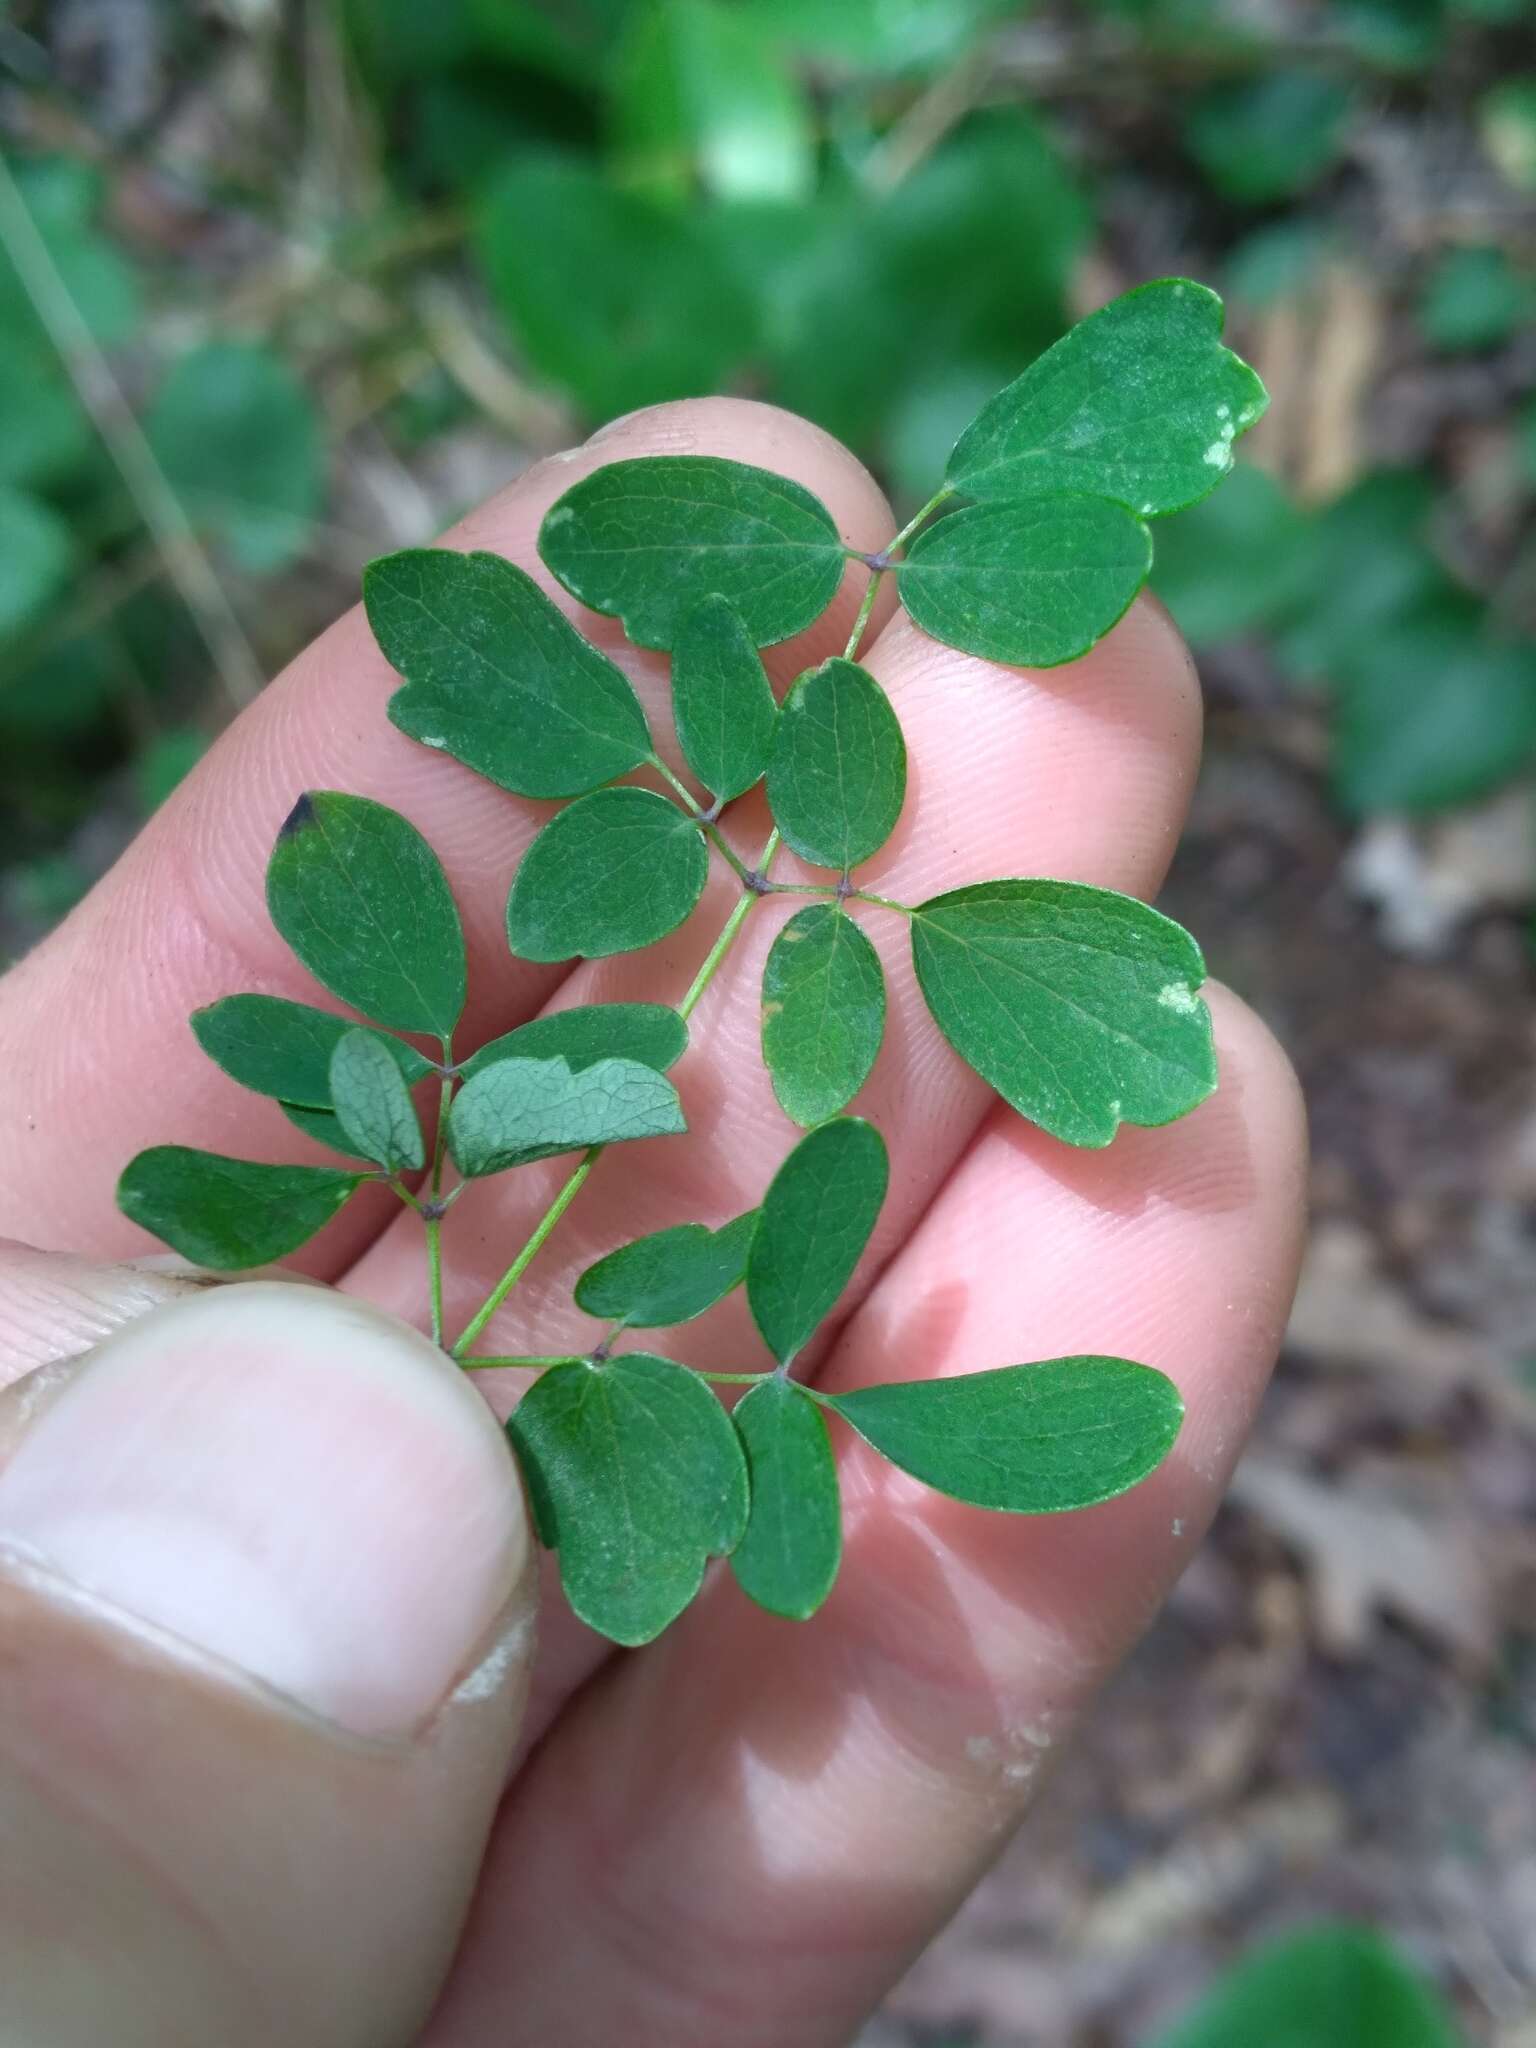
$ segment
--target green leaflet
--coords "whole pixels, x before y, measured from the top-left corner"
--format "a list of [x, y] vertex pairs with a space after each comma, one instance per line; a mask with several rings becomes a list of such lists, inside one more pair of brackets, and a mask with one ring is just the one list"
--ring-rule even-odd
[[774, 819], [790, 849], [811, 863], [846, 871], [880, 849], [900, 816], [906, 785], [906, 752], [899, 722], [883, 690], [867, 670], [852, 661], [835, 657], [798, 677], [785, 701], [774, 736], [767, 774], [767, 793]]
[[918, 979], [930, 1011], [953, 1048], [1020, 1113], [1070, 1145], [1097, 1147], [1109, 1144], [1120, 1124], [1164, 1125], [1198, 1105], [1217, 1085], [1209, 1012], [1196, 993], [1206, 977], [1200, 950], [1180, 926], [1132, 898], [1086, 886], [1052, 881], [998, 880], [950, 891], [918, 907], [912, 915], [913, 953]]
[[731, 1557], [731, 1568], [746, 1594], [769, 1611], [789, 1619], [807, 1619], [823, 1604], [835, 1579], [841, 1558], [841, 1508], [837, 1472], [823, 1415], [811, 1398], [793, 1382], [775, 1373], [751, 1389], [732, 1413], [744, 1446], [752, 1501], [746, 1530]]
[[1152, 560], [1151, 534], [1139, 518], [1107, 498], [1061, 496], [977, 505], [943, 517], [917, 536], [898, 572], [901, 598], [913, 620], [933, 637], [969, 653], [1033, 668], [1056, 666], [1082, 655], [1119, 620], [1146, 579]]
[[325, 457], [321, 425], [307, 387], [280, 356], [251, 343], [215, 341], [180, 355], [156, 393], [145, 416], [143, 431], [162, 469], [195, 525], [212, 533], [240, 568], [253, 575], [273, 574], [302, 553], [323, 503]]
[[778, 712], [758, 651], [733, 605], [717, 593], [710, 593], [684, 618], [672, 651], [671, 682], [674, 716], [680, 745], [689, 767], [714, 797], [727, 802], [758, 782], [766, 768]]
[[1076, 326], [990, 402], [960, 437], [949, 460], [947, 482], [976, 499], [1018, 498], [1058, 492], [1111, 497], [1142, 517], [1175, 511], [1207, 495], [1230, 467], [1232, 442], [1261, 416], [1268, 398], [1256, 373], [1220, 343], [1223, 310], [1216, 294], [1189, 280], [1167, 279], [1137, 287]]
[[[233, 1079], [255, 1092], [293, 1105], [322, 1109], [330, 1108], [330, 1060], [336, 1044], [354, 1024], [343, 1016], [283, 998], [257, 994], [243, 994], [224, 998], [191, 1014], [190, 1025], [202, 1049]], [[433, 1071], [431, 1063], [402, 1040], [379, 1033], [408, 1084], [414, 1084]]]
[[366, 1158], [346, 1136], [335, 1113], [331, 1110], [278, 1101], [277, 1106], [291, 1125], [320, 1144], [349, 1158]]
[[856, 1095], [871, 1071], [883, 1034], [886, 1005], [885, 985], [879, 957], [863, 930], [836, 904], [817, 904], [796, 913], [777, 935], [765, 964], [762, 992], [762, 1048], [779, 1104], [794, 1121], [810, 1128], [837, 1114]]
[[649, 757], [652, 741], [640, 702], [620, 669], [581, 635], [526, 573], [496, 554], [411, 548], [371, 563], [362, 588], [370, 625], [386, 658], [407, 680], [389, 701], [388, 715], [395, 725], [424, 744], [445, 751], [505, 789], [538, 799], [575, 796], [627, 772]]
[[587, 1268], [576, 1284], [575, 1299], [582, 1311], [600, 1320], [638, 1327], [665, 1327], [688, 1321], [704, 1313], [741, 1283], [758, 1213], [755, 1209], [714, 1231], [701, 1224], [684, 1224], [659, 1231], [625, 1244]]
[[237, 1159], [176, 1145], [165, 1145], [141, 1152], [130, 1161], [119, 1180], [115, 1198], [122, 1213], [196, 1264], [221, 1271], [257, 1266], [284, 1257], [322, 1229], [364, 1179], [363, 1173], [328, 1167], [271, 1165]]
[[302, 795], [281, 829], [267, 869], [267, 903], [273, 923], [300, 960], [333, 995], [393, 1029], [449, 1036], [463, 1008], [466, 976], [465, 949], [457, 912], [439, 861], [417, 829], [395, 811], [363, 797], [323, 791]]
[[344, 1031], [332, 1053], [329, 1070], [331, 1102], [341, 1137], [355, 1155], [374, 1161], [392, 1173], [421, 1169], [426, 1162], [422, 1129], [405, 1079], [387, 1044], [379, 1035], [364, 1029]]
[[869, 1444], [901, 1469], [941, 1492], [979, 1507], [1025, 1513], [1051, 1513], [1085, 1507], [1121, 1494], [1152, 1472], [1171, 1448], [1183, 1417], [1183, 1402], [1171, 1381], [1151, 1368], [1120, 1358], [1084, 1356], [1000, 1368], [952, 1378], [876, 1385], [826, 1400]]
[[642, 648], [672, 649], [688, 617], [706, 596], [719, 593], [735, 607], [756, 647], [774, 644], [805, 628], [825, 610], [841, 583], [845, 552], [830, 513], [810, 492], [783, 476], [721, 458], [673, 455], [608, 464], [572, 487], [545, 516], [538, 542], [541, 558], [571, 593], [595, 610], [621, 617], [628, 637]]
[[746, 1468], [735, 1429], [711, 1388], [682, 1366], [645, 1353], [626, 1353], [598, 1367], [582, 1361], [542, 1373], [506, 1426], [524, 1471], [540, 1536], [559, 1555], [562, 1583], [573, 1610], [587, 1624], [621, 1645], [636, 1646], [655, 1638], [697, 1594], [709, 1557], [728, 1554], [740, 1539], [749, 1512]]
[[809, 1340], [842, 1293], [868, 1241], [885, 1196], [889, 1170], [885, 1144], [874, 1127], [863, 1120], [840, 1118], [823, 1124], [800, 1141], [780, 1167], [765, 1196], [748, 1259], [746, 1283], [749, 1307], [766, 1344], [781, 1364], [787, 1365]]
[[563, 1152], [627, 1140], [682, 1133], [686, 1126], [675, 1087], [652, 1068], [630, 1060], [606, 1059], [573, 1073], [564, 1059], [513, 1058], [487, 1066], [461, 1088], [448, 1109], [447, 1142], [455, 1164], [467, 1178], [485, 1176]]
[[486, 1067], [508, 1057], [537, 1059], [564, 1058], [574, 1072], [607, 1058], [632, 1060], [664, 1072], [680, 1058], [688, 1043], [687, 1026], [674, 1008], [654, 1003], [609, 1003], [577, 1006], [531, 1020], [480, 1047], [461, 1067], [461, 1076], [466, 1081]]
[[691, 912], [704, 889], [708, 867], [707, 846], [696, 824], [671, 801], [650, 791], [627, 786], [596, 791], [563, 809], [535, 838], [518, 869], [508, 902], [507, 931], [512, 952], [526, 959], [553, 962], [576, 956], [597, 957], [646, 947], [675, 929]]

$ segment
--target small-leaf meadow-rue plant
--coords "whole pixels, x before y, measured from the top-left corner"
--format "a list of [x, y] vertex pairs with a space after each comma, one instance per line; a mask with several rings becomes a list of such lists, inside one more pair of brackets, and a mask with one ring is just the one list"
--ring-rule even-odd
[[[492, 554], [413, 548], [373, 563], [363, 585], [371, 630], [404, 682], [388, 706], [395, 726], [522, 797], [569, 800], [537, 834], [511, 881], [506, 934], [515, 957], [549, 963], [648, 948], [689, 917], [717, 860], [741, 885], [729, 917], [677, 1005], [607, 1003], [550, 1013], [471, 1051], [455, 1041], [466, 995], [465, 941], [442, 867], [411, 823], [361, 795], [301, 794], [271, 853], [266, 896], [274, 925], [317, 982], [372, 1023], [259, 993], [227, 996], [191, 1019], [203, 1051], [348, 1163], [283, 1167], [164, 1145], [129, 1162], [117, 1196], [126, 1215], [205, 1268], [241, 1269], [285, 1257], [321, 1228], [365, 1182], [383, 1181], [422, 1219], [432, 1335], [464, 1369], [523, 1364], [539, 1373], [507, 1426], [540, 1532], [578, 1615], [621, 1645], [649, 1641], [695, 1597], [710, 1558], [727, 1557], [745, 1593], [779, 1616], [810, 1617], [833, 1587], [842, 1543], [833, 1418], [909, 1475], [981, 1509], [1050, 1514], [1098, 1503], [1137, 1485], [1170, 1451], [1183, 1408], [1161, 1372], [1117, 1357], [1074, 1356], [828, 1395], [793, 1371], [854, 1274], [887, 1192], [887, 1148], [871, 1123], [844, 1113], [869, 1076], [882, 1040], [886, 986], [866, 918], [905, 920], [918, 984], [947, 1043], [1021, 1115], [1070, 1146], [1105, 1147], [1121, 1124], [1160, 1126], [1195, 1108], [1217, 1084], [1201, 953], [1186, 932], [1136, 899], [1053, 879], [985, 878], [914, 905], [867, 892], [856, 872], [886, 842], [904, 807], [907, 753], [896, 710], [858, 656], [880, 582], [890, 576], [911, 619], [936, 640], [1008, 665], [1069, 663], [1116, 624], [1148, 576], [1152, 520], [1205, 497], [1267, 401], [1257, 376], [1220, 342], [1221, 303], [1199, 284], [1170, 279], [1134, 289], [1076, 327], [984, 408], [955, 444], [944, 483], [910, 523], [872, 556], [847, 546], [818, 498], [783, 476], [716, 457], [663, 456], [610, 463], [576, 484], [547, 512], [537, 545], [545, 566], [581, 604], [619, 619], [634, 645], [669, 652], [676, 735], [694, 789], [664, 763], [633, 687], [519, 568]], [[479, 1349], [482, 1336], [609, 1146], [686, 1132], [685, 1101], [667, 1075], [687, 1045], [689, 1021], [753, 906], [779, 896], [804, 898], [768, 952], [762, 992], [762, 1054], [785, 1119], [804, 1128], [753, 1210], [717, 1228], [689, 1222], [617, 1246], [580, 1275], [574, 1300], [599, 1332], [585, 1356], [528, 1359]], [[567, 1181], [463, 1331], [444, 1331], [443, 1257], [461, 1187], [558, 1154], [580, 1155]], [[740, 1286], [774, 1367], [695, 1370], [628, 1342], [699, 1316]], [[800, 675], [776, 704], [759, 652], [807, 629], [834, 599], [850, 559], [868, 569], [865, 598], [844, 653]], [[725, 806], [763, 782], [774, 829], [750, 861], [724, 831]], [[826, 880], [774, 878], [781, 846]], [[415, 1095], [430, 1082], [441, 1107], [425, 1133]], [[710, 1382], [747, 1388], [729, 1410]]]

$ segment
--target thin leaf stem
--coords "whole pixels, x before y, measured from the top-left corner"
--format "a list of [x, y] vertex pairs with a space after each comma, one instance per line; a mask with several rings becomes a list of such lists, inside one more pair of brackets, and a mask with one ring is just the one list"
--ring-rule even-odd
[[714, 820], [698, 802], [684, 784], [658, 755], [651, 754], [650, 761], [685, 805], [706, 836], [744, 884], [749, 884], [749, 871], [745, 863], [730, 845]]
[[[524, 1246], [453, 1346], [452, 1356], [462, 1363], [479, 1335], [518, 1282], [581, 1188], [605, 1148], [599, 1144], [590, 1148], [555, 1197]], [[679, 1016], [686, 1022], [712, 981], [743, 922], [761, 892], [756, 883], [765, 878], [780, 845], [780, 835], [776, 828], [765, 842], [752, 877], [743, 869], [744, 890], [690, 987], [677, 1007]]]
[[443, 1072], [439, 1087], [439, 1101], [430, 1176], [430, 1208], [426, 1223], [426, 1249], [432, 1340], [441, 1347], [444, 1337], [443, 1276], [441, 1233], [443, 1212], [441, 1197], [447, 1137], [448, 1114], [454, 1086], [451, 1070], [454, 1064], [451, 1034], [441, 1036]]
[[910, 918], [916, 914], [915, 909], [892, 899], [861, 890], [852, 891], [849, 900], [857, 901], [886, 909]]
[[844, 650], [844, 659], [851, 660], [855, 659], [861, 639], [870, 619], [885, 570], [871, 567], [868, 585]]
[[589, 1148], [548, 1207], [525, 1244], [455, 1343], [452, 1354], [457, 1360], [463, 1358], [520, 1279], [584, 1184], [604, 1147], [596, 1145]]
[[750, 881], [678, 1007], [678, 1014], [687, 1021], [716, 974], [747, 915], [762, 892], [756, 883], [764, 880], [780, 845], [780, 835], [776, 827], [765, 844], [754, 871], [754, 879]]
[[542, 1370], [580, 1362], [580, 1354], [562, 1355], [473, 1355], [461, 1357], [457, 1361], [462, 1369], [466, 1372], [508, 1369]]
[[955, 487], [947, 482], [918, 510], [887, 546], [884, 552], [889, 555], [905, 545], [934, 512], [949, 498], [954, 495]]
[[716, 1384], [743, 1385], [754, 1385], [773, 1376], [772, 1371], [748, 1372], [736, 1372], [695, 1369], [698, 1378]]

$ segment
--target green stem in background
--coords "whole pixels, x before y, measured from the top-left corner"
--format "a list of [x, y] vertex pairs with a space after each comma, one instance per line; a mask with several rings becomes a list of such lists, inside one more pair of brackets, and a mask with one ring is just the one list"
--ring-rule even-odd
[[532, 1262], [585, 1182], [604, 1148], [592, 1145], [549, 1205], [524, 1246], [455, 1343], [452, 1356], [461, 1361]]

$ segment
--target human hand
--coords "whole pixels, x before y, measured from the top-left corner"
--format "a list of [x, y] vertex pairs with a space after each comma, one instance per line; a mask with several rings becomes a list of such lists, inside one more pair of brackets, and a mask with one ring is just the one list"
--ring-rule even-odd
[[[547, 1596], [529, 1706], [531, 1552], [512, 1470], [488, 1408], [426, 1340], [419, 1242], [385, 1190], [367, 1190], [298, 1262], [338, 1293], [265, 1282], [211, 1289], [102, 1263], [146, 1248], [111, 1204], [117, 1171], [141, 1145], [182, 1140], [259, 1158], [300, 1157], [279, 1113], [189, 1054], [187, 1010], [241, 987], [314, 998], [264, 917], [261, 874], [278, 825], [303, 787], [345, 786], [403, 810], [441, 853], [463, 913], [472, 966], [468, 1045], [557, 1002], [677, 998], [721, 921], [727, 882], [662, 946], [561, 971], [509, 958], [501, 924], [507, 881], [544, 811], [411, 744], [380, 715], [393, 677], [355, 611], [310, 647], [235, 725], [96, 891], [0, 988], [0, 1232], [90, 1260], [3, 1253], [0, 1259], [0, 1699], [0, 2038], [21, 2048], [245, 2044], [766, 2048], [842, 2043], [999, 1850], [1077, 1714], [1145, 1625], [1212, 1515], [1275, 1352], [1295, 1277], [1302, 1184], [1301, 1120], [1290, 1072], [1261, 1024], [1214, 990], [1221, 1090], [1179, 1124], [1074, 1153], [1019, 1122], [923, 1028], [907, 968], [893, 959], [886, 1049], [859, 1103], [891, 1145], [892, 1191], [839, 1330], [807, 1366], [828, 1386], [1091, 1350], [1141, 1357], [1180, 1382], [1190, 1414], [1170, 1460], [1124, 1499], [1059, 1519], [983, 1515], [914, 1486], [851, 1443], [841, 1446], [847, 1544], [837, 1589], [810, 1624], [772, 1620], [721, 1576], [657, 1644], [614, 1655]], [[897, 704], [918, 771], [879, 883], [912, 900], [983, 873], [1043, 873], [1151, 894], [1173, 848], [1196, 768], [1200, 706], [1190, 664], [1164, 614], [1145, 600], [1086, 659], [1032, 676], [939, 647], [890, 610], [866, 660]], [[819, 431], [759, 405], [703, 400], [637, 414], [527, 474], [449, 537], [511, 556], [552, 589], [533, 548], [542, 511], [590, 468], [657, 451], [723, 454], [796, 477], [824, 499], [855, 546], [878, 547], [893, 524], [871, 479]], [[777, 920], [763, 905], [698, 1010], [677, 1079], [693, 1128], [721, 1142], [650, 1153], [655, 1226], [730, 1216], [756, 1198], [787, 1142], [755, 1045], [760, 969]], [[505, 1349], [570, 1348], [569, 1276], [634, 1230], [635, 1155], [605, 1162], [504, 1314]], [[558, 1162], [473, 1186], [454, 1210], [452, 1327], [477, 1305], [565, 1172]], [[855, 573], [827, 616], [766, 658], [777, 683], [841, 646], [860, 596]], [[662, 1344], [684, 1362], [720, 1361], [747, 1332], [736, 1300]], [[582, 625], [623, 664], [665, 733], [664, 665], [588, 614]], [[739, 805], [744, 846], [764, 836], [754, 797]], [[480, 1388], [504, 1412], [514, 1376], [484, 1375]]]

